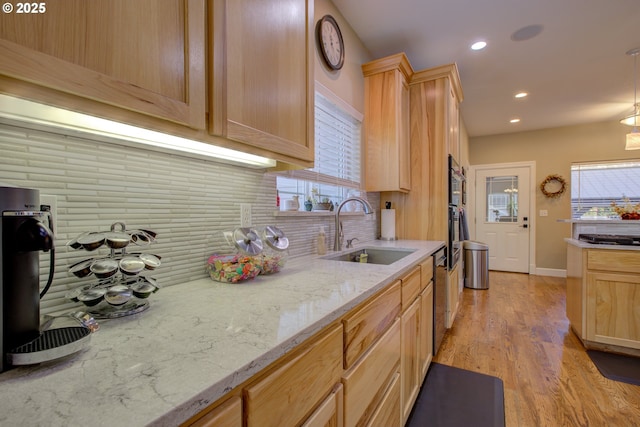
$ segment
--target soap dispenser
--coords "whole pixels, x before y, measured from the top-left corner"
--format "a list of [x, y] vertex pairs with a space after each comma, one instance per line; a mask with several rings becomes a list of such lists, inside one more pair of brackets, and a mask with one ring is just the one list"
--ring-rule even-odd
[[317, 251], [318, 255], [322, 255], [326, 254], [326, 236], [324, 226], [321, 226], [320, 229], [317, 240]]

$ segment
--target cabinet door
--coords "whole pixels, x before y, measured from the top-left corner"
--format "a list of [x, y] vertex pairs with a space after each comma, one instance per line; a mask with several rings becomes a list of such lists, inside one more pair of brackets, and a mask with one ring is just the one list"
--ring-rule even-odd
[[420, 312], [419, 353], [420, 377], [420, 382], [422, 382], [427, 373], [433, 354], [433, 319], [433, 282], [431, 280], [421, 295], [420, 301], [421, 307]]
[[345, 427], [353, 427], [365, 424], [380, 401], [383, 394], [394, 375], [398, 372], [400, 340], [400, 320], [396, 318], [396, 320], [383, 336], [374, 344], [366, 355], [360, 359], [356, 365], [345, 373], [342, 380], [345, 392]]
[[587, 272], [586, 330], [586, 339], [599, 343], [616, 345], [631, 348], [640, 349], [640, 316], [638, 312], [640, 305], [640, 276], [636, 274], [622, 273]]
[[459, 104], [455, 94], [452, 88], [449, 88], [448, 107], [448, 115], [447, 119], [448, 129], [448, 137], [447, 135], [449, 152], [456, 160], [460, 161], [460, 139], [459, 124]]
[[418, 354], [420, 338], [420, 297], [413, 302], [413, 303], [403, 314], [401, 320], [401, 388], [402, 420], [404, 424], [409, 416], [420, 387], [419, 374], [421, 370]]
[[233, 397], [218, 407], [210, 411], [191, 425], [191, 427], [242, 427], [242, 402], [240, 397]]
[[457, 312], [459, 300], [459, 266], [457, 266], [448, 274], [447, 285], [446, 317], [447, 324], [446, 325], [447, 328], [452, 328]]
[[571, 326], [581, 339], [585, 339], [586, 335], [584, 317], [585, 312], [584, 305], [586, 298], [586, 288], [585, 283], [586, 279], [584, 271], [586, 263], [585, 261], [587, 250], [579, 248], [570, 244], [567, 247], [566, 309], [566, 315], [570, 322]]
[[278, 427], [298, 425], [304, 418], [308, 414], [320, 405], [335, 384], [339, 382], [342, 371], [342, 327], [334, 327], [331, 331], [285, 361], [273, 372], [264, 378], [249, 386], [244, 390], [247, 427]]
[[378, 427], [382, 426], [387, 427], [402, 427], [400, 413], [400, 374], [396, 373], [393, 377], [390, 384], [381, 401], [368, 423], [365, 425], [368, 427]]
[[407, 80], [412, 71], [405, 54], [398, 54], [362, 65], [365, 78], [365, 117], [364, 122], [365, 152], [365, 186], [367, 191], [395, 191], [408, 192], [411, 187], [411, 165], [409, 131], [409, 118], [410, 98]]
[[213, 39], [211, 44], [212, 72], [210, 127], [212, 133], [302, 161], [305, 166], [314, 160], [314, 86], [313, 69], [314, 65], [313, 48], [313, 2], [308, 0], [281, 0], [273, 1], [251, 0], [214, 0], [212, 13]]
[[343, 386], [339, 383], [327, 398], [302, 425], [301, 427], [343, 427]]
[[[67, 0], [44, 3], [47, 11], [41, 14], [0, 14], [0, 74], [18, 80], [20, 84], [2, 86], [3, 91], [38, 101], [46, 96], [48, 103], [67, 108], [76, 107], [69, 99], [68, 95], [75, 95], [96, 101], [95, 110], [85, 112], [101, 115], [100, 103], [107, 104], [180, 123], [198, 129], [206, 128], [205, 97], [205, 11], [204, 0], [163, 1], [157, 0]], [[41, 92], [43, 87], [49, 90], [46, 95]]]

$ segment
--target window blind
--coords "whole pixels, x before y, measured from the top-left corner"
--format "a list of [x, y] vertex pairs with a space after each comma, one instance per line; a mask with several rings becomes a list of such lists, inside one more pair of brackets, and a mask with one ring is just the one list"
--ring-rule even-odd
[[[339, 199], [344, 197], [344, 192], [339, 188], [359, 190], [361, 179], [361, 120], [342, 108], [323, 94], [315, 92], [315, 158], [314, 167], [309, 169], [279, 172], [278, 189], [281, 193], [292, 194], [308, 195], [311, 185], [319, 184], [322, 196], [327, 196], [332, 199]], [[305, 181], [297, 184], [297, 180]]]
[[577, 219], [584, 218], [593, 219], [618, 218], [611, 206], [612, 201], [619, 205], [629, 203], [634, 205], [640, 202], [640, 161], [634, 160], [617, 162], [583, 163], [571, 164], [571, 196], [572, 218]]

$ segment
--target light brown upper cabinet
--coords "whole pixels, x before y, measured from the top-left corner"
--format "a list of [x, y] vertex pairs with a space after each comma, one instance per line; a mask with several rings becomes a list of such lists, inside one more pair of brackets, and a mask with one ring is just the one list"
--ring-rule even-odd
[[210, 10], [210, 26], [212, 33], [209, 56], [211, 73], [211, 83], [209, 87], [211, 110], [209, 115], [210, 133], [275, 153], [295, 164], [312, 166], [314, 157], [314, 79], [313, 75], [314, 59], [313, 2], [309, 0], [264, 1], [254, 0], [212, 0]]
[[408, 83], [413, 71], [406, 56], [401, 53], [364, 64], [362, 68], [365, 79], [365, 96], [364, 135], [365, 187], [367, 191], [391, 191], [408, 192], [411, 188], [409, 125], [409, 88]]
[[[89, 113], [95, 113], [108, 105], [181, 124], [196, 129], [206, 129], [205, 77], [205, 62], [206, 21], [204, 0], [163, 1], [157, 0], [66, 0], [44, 3], [47, 11], [37, 14], [0, 13], [0, 91], [22, 97]], [[99, 101], [88, 105], [84, 100]], [[80, 100], [68, 96], [80, 96]]]
[[447, 139], [448, 143], [449, 153], [451, 155], [460, 163], [460, 118], [458, 97], [456, 94], [455, 85], [451, 84], [448, 99], [448, 124], [449, 134]]
[[448, 220], [448, 155], [452, 147], [457, 145], [450, 140], [459, 134], [457, 127], [459, 123], [457, 102], [463, 99], [458, 70], [455, 64], [446, 65], [415, 72], [410, 82], [411, 111], [410, 115], [411, 127], [411, 155], [412, 167], [411, 171], [412, 191], [396, 203], [402, 211], [398, 223], [402, 224], [397, 237], [407, 239], [447, 240]]

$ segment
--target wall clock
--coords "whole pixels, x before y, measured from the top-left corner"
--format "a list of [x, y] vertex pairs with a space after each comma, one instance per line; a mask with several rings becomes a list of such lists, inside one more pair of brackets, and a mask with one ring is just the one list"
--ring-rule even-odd
[[344, 63], [344, 43], [340, 29], [335, 19], [330, 15], [326, 15], [317, 22], [316, 33], [318, 43], [318, 47], [327, 66], [333, 70], [337, 70], [341, 69]]

